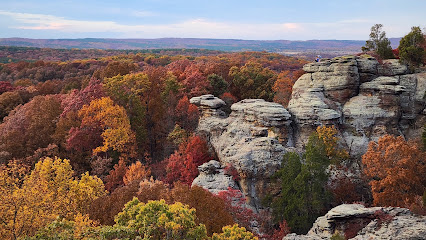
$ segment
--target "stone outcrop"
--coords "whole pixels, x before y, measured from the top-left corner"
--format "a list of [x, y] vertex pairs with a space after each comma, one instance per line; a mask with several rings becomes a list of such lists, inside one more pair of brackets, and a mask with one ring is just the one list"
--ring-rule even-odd
[[420, 130], [426, 121], [425, 112], [425, 80], [426, 73], [408, 74], [408, 68], [394, 59], [385, 61], [381, 64], [371, 56], [364, 55], [362, 56], [344, 56], [307, 64], [303, 67], [307, 73], [301, 76], [296, 82], [293, 87], [292, 97], [289, 103], [288, 110], [295, 118], [295, 139], [296, 147], [301, 150], [312, 132], [320, 125], [335, 125], [340, 131], [340, 137], [345, 140], [341, 144], [346, 146], [353, 156], [358, 156], [363, 154], [371, 140], [376, 140], [384, 134], [404, 135], [408, 138], [419, 137]]
[[371, 239], [425, 239], [426, 233], [426, 216], [418, 216], [411, 213], [408, 209], [389, 207], [377, 207], [367, 208], [359, 204], [343, 204], [332, 209], [324, 216], [318, 218], [309, 232], [305, 235], [290, 234], [283, 238], [284, 240], [321, 239], [330, 239], [334, 234], [338, 233], [350, 239], [364, 240]]
[[[265, 101], [260, 99], [247, 99], [239, 102], [232, 105], [231, 109], [232, 111], [229, 117], [224, 117], [220, 115], [205, 114], [204, 111], [211, 111], [207, 107], [213, 105], [207, 101], [198, 101], [192, 97], [191, 102], [198, 105], [202, 111], [202, 115], [207, 117], [201, 117], [199, 123], [197, 130], [198, 134], [204, 135], [208, 140], [220, 160], [222, 165], [231, 164], [237, 171], [241, 179], [238, 184], [251, 206], [256, 209], [260, 206], [260, 196], [266, 194], [266, 187], [270, 181], [269, 177], [280, 167], [283, 155], [286, 151], [285, 146], [292, 146], [292, 141], [291, 116], [287, 110], [279, 104]], [[201, 181], [198, 178], [194, 184], [210, 188], [206, 181]], [[202, 173], [204, 179], [210, 178], [207, 173]], [[212, 97], [210, 101], [216, 101]]]
[[229, 188], [234, 189], [238, 189], [237, 183], [233, 179], [233, 178], [230, 174], [226, 173], [224, 169], [218, 161], [212, 160], [199, 166], [198, 169], [200, 173], [194, 180], [192, 184], [193, 185], [201, 186], [209, 191], [214, 194], [218, 194], [221, 191], [225, 191], [229, 189]]
[[[369, 142], [377, 139], [385, 134], [403, 135], [408, 139], [419, 137], [426, 122], [426, 72], [409, 74], [407, 66], [401, 64], [396, 60], [386, 60], [381, 63], [371, 56], [364, 55], [360, 56], [344, 56], [307, 64], [302, 68], [307, 72], [294, 83], [292, 96], [287, 109], [278, 104], [258, 99], [246, 99], [232, 105], [229, 117], [220, 109], [226, 103], [211, 94], [193, 98], [189, 101], [197, 105], [202, 113], [197, 130], [198, 134], [204, 135], [217, 156], [222, 166], [230, 164], [238, 171], [241, 180], [236, 184], [246, 196], [250, 205], [256, 209], [261, 208], [260, 199], [272, 188], [266, 189], [270, 184], [270, 178], [280, 166], [283, 154], [289, 151], [303, 151], [309, 137], [319, 125], [335, 125], [339, 132], [340, 144], [347, 149], [352, 156], [358, 157], [365, 153]], [[213, 191], [217, 186], [210, 186], [214, 178], [223, 179], [225, 175], [209, 173], [201, 169], [200, 178], [196, 184]], [[354, 169], [360, 166], [354, 163]]]

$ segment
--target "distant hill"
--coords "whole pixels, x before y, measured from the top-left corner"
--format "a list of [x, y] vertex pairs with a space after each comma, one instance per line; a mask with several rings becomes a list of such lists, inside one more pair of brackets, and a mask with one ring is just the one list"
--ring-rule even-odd
[[[249, 51], [288, 52], [311, 52], [322, 51], [331, 52], [335, 51], [344, 52], [359, 52], [362, 46], [365, 45], [365, 41], [357, 40], [314, 40], [300, 41], [278, 40], [248, 40], [226, 39], [212, 39], [190, 38], [171, 38], [149, 39], [117, 39], [95, 38], [73, 39], [39, 39], [17, 38], [0, 38], [0, 45], [5, 46], [37, 47], [40, 48], [62, 48], [69, 49], [73, 48], [84, 49], [155, 49], [176, 48], [199, 49], [204, 49], [226, 51]], [[392, 38], [391, 41], [394, 48], [398, 46], [400, 38]]]

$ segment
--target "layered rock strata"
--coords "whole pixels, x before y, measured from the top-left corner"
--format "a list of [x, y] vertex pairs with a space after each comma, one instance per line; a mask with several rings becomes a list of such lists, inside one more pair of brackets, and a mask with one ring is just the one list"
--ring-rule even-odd
[[385, 60], [381, 65], [375, 58], [366, 55], [362, 56], [347, 56], [334, 58], [308, 64], [303, 67], [306, 73], [297, 80], [293, 87], [292, 97], [289, 103], [288, 110], [295, 118], [295, 143], [301, 151], [309, 136], [317, 126], [326, 125], [335, 125], [340, 131], [340, 136], [344, 140], [343, 145], [347, 147], [352, 156], [360, 156], [365, 152], [369, 141], [374, 140], [385, 134], [403, 135], [409, 138], [418, 137], [425, 122], [425, 96], [426, 73], [408, 74], [407, 66], [401, 64], [396, 60]]
[[408, 209], [391, 207], [377, 207], [367, 208], [359, 204], [343, 204], [332, 209], [324, 216], [318, 218], [309, 232], [305, 235], [290, 234], [283, 238], [283, 240], [296, 240], [309, 239], [314, 240], [325, 239], [329, 239], [334, 235], [340, 234], [348, 239], [364, 240], [371, 239], [425, 239], [426, 233], [426, 216], [418, 216], [411, 213]]
[[[365, 153], [369, 142], [387, 134], [403, 135], [408, 139], [419, 137], [426, 122], [426, 73], [408, 74], [408, 68], [395, 60], [386, 60], [380, 63], [370, 55], [361, 56], [344, 56], [307, 64], [302, 68], [307, 72], [296, 81], [293, 87], [292, 97], [288, 106], [288, 111], [281, 105], [258, 99], [246, 99], [232, 105], [229, 117], [220, 109], [226, 103], [210, 94], [190, 99], [191, 103], [196, 104], [202, 112], [197, 132], [205, 136], [223, 166], [229, 164], [236, 168], [241, 179], [237, 184], [247, 197], [250, 205], [256, 209], [261, 207], [260, 200], [267, 193], [266, 186], [270, 185], [270, 178], [280, 166], [283, 154], [288, 151], [303, 151], [309, 137], [318, 126], [333, 125], [339, 130], [340, 144], [348, 149], [351, 156], [358, 157]], [[198, 185], [202, 185], [214, 192], [213, 188], [199, 181]], [[208, 176], [209, 172], [200, 174]]]
[[[283, 155], [286, 151], [285, 146], [291, 146], [293, 139], [291, 125], [290, 114], [284, 107], [279, 104], [265, 101], [260, 99], [247, 99], [232, 105], [231, 109], [232, 111], [229, 117], [224, 117], [219, 114], [206, 114], [209, 116], [200, 118], [199, 124], [197, 130], [198, 134], [204, 135], [213, 148], [223, 166], [229, 164], [233, 166], [237, 171], [241, 179], [238, 184], [251, 206], [257, 210], [260, 206], [261, 196], [265, 196], [267, 186], [273, 173], [280, 167]], [[192, 98], [190, 102], [199, 106], [203, 116], [206, 116], [205, 110], [212, 111], [206, 108], [212, 104], [209, 101], [217, 101], [216, 97], [204, 102], [198, 100], [198, 98]], [[213, 192], [218, 191], [196, 178], [195, 184], [203, 186]], [[206, 96], [200, 97], [206, 99]]]

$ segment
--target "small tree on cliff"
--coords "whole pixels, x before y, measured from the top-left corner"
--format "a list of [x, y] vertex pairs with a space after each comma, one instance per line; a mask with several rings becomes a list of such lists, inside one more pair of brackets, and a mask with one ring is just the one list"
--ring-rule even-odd
[[370, 39], [366, 41], [366, 45], [362, 47], [362, 51], [373, 51], [381, 57], [379, 58], [385, 59], [394, 58], [394, 57], [390, 43], [389, 39], [386, 36], [386, 32], [382, 30], [383, 25], [381, 24], [376, 24], [371, 27]]
[[405, 63], [408, 63], [409, 65], [414, 67], [422, 64], [426, 57], [426, 52], [424, 48], [424, 45], [426, 41], [424, 36], [421, 31], [420, 27], [412, 27], [410, 32], [400, 40], [399, 50], [400, 54], [400, 60]]

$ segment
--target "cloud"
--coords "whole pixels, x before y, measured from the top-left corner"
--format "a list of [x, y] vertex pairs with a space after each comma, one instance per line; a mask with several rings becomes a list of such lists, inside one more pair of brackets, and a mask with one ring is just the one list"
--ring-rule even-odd
[[[29, 30], [44, 30], [68, 33], [116, 33], [117, 37], [136, 38], [186, 37], [203, 38], [226, 38], [249, 39], [288, 39], [292, 40], [317, 38], [318, 39], [335, 39], [337, 35], [341, 39], [356, 39], [358, 34], [368, 36], [368, 32], [371, 25], [367, 20], [348, 20], [332, 23], [264, 23], [254, 24], [230, 22], [221, 22], [202, 19], [191, 19], [181, 22], [166, 24], [140, 24], [136, 25], [122, 24], [112, 21], [96, 21], [74, 20], [51, 15], [10, 12], [0, 10], [0, 15], [8, 16], [15, 20], [15, 26], [8, 26], [11, 28]], [[151, 16], [155, 13], [141, 11], [137, 12], [133, 13], [141, 16]]]

